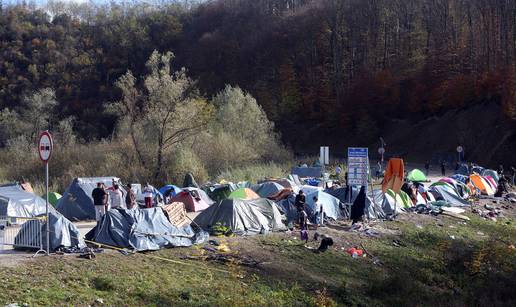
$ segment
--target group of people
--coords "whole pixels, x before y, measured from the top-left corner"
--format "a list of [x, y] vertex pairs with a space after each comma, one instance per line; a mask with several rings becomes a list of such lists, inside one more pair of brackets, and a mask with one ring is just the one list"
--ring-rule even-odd
[[[137, 207], [136, 195], [132, 188], [131, 184], [126, 185], [127, 189], [125, 196], [118, 182], [113, 181], [112, 187], [107, 188], [103, 182], [98, 182], [96, 188], [92, 190], [92, 195], [96, 216], [96, 222], [100, 221], [105, 214], [111, 209], [136, 209]], [[149, 208], [153, 207], [153, 188], [147, 183], [142, 192], [144, 197], [145, 207]]]

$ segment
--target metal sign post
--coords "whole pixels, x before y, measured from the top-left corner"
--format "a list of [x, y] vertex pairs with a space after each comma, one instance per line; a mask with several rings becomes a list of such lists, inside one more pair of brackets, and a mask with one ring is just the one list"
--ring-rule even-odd
[[461, 156], [464, 150], [462, 146], [459, 145], [456, 149], [456, 150], [458, 153], [458, 162], [461, 163]]
[[348, 150], [348, 179], [347, 183], [349, 188], [348, 193], [348, 199], [351, 204], [351, 194], [353, 186], [364, 186], [367, 194], [368, 179], [369, 175], [369, 169], [368, 148], [354, 148], [350, 147]]
[[39, 135], [38, 150], [39, 156], [42, 161], [45, 165], [46, 189], [46, 221], [47, 225], [46, 230], [46, 254], [49, 255], [50, 253], [50, 234], [49, 211], [48, 191], [49, 183], [49, 168], [48, 163], [50, 159], [52, 153], [53, 147], [53, 142], [52, 137], [49, 131], [44, 131]]

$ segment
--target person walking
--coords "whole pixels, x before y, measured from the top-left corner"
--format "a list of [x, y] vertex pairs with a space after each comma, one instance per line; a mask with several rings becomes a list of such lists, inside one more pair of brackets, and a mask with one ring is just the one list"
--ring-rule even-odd
[[136, 196], [132, 188], [131, 184], [128, 184], [127, 187], [127, 193], [125, 199], [126, 208], [129, 209], [135, 209], [136, 207]]
[[425, 167], [426, 176], [430, 175], [429, 174], [430, 164], [430, 162], [428, 161], [426, 162], [424, 167]]
[[441, 163], [441, 171], [443, 178], [446, 174], [446, 163], [444, 159]]
[[146, 185], [143, 191], [144, 196], [145, 206], [147, 208], [152, 208], [153, 206], [153, 190], [149, 183], [146, 183]]
[[125, 208], [123, 201], [123, 195], [117, 183], [116, 182], [113, 186], [113, 190], [109, 192], [110, 199], [111, 203], [111, 209], [125, 209], [124, 206]]
[[106, 193], [104, 184], [102, 182], [98, 182], [100, 183], [97, 183], [97, 187], [92, 191], [92, 196], [94, 204], [96, 217], [96, 221], [99, 222], [103, 219], [102, 218], [106, 213], [108, 206], [108, 194]]

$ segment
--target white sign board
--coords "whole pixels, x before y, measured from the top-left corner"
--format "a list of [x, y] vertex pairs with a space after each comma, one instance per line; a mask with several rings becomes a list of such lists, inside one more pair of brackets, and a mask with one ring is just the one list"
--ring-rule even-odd
[[321, 146], [320, 149], [320, 159], [319, 161], [321, 165], [328, 165], [329, 163], [329, 147], [327, 146]]
[[48, 131], [45, 131], [40, 134], [40, 136], [38, 144], [38, 150], [39, 156], [42, 161], [46, 163], [50, 158], [52, 153], [53, 145], [52, 137]]
[[357, 185], [366, 186], [368, 183], [369, 161], [368, 158], [368, 148], [348, 148], [348, 185]]

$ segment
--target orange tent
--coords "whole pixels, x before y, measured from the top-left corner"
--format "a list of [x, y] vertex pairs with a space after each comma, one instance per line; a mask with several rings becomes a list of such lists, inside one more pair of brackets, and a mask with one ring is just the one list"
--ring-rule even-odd
[[404, 163], [402, 159], [396, 158], [391, 158], [388, 162], [385, 172], [384, 178], [382, 184], [382, 191], [385, 193], [388, 189], [392, 190], [398, 194], [403, 184], [404, 176]]
[[480, 190], [482, 194], [489, 195], [491, 196], [495, 194], [495, 192], [489, 183], [484, 178], [477, 174], [473, 174], [471, 175], [470, 176], [470, 180], [476, 188]]

